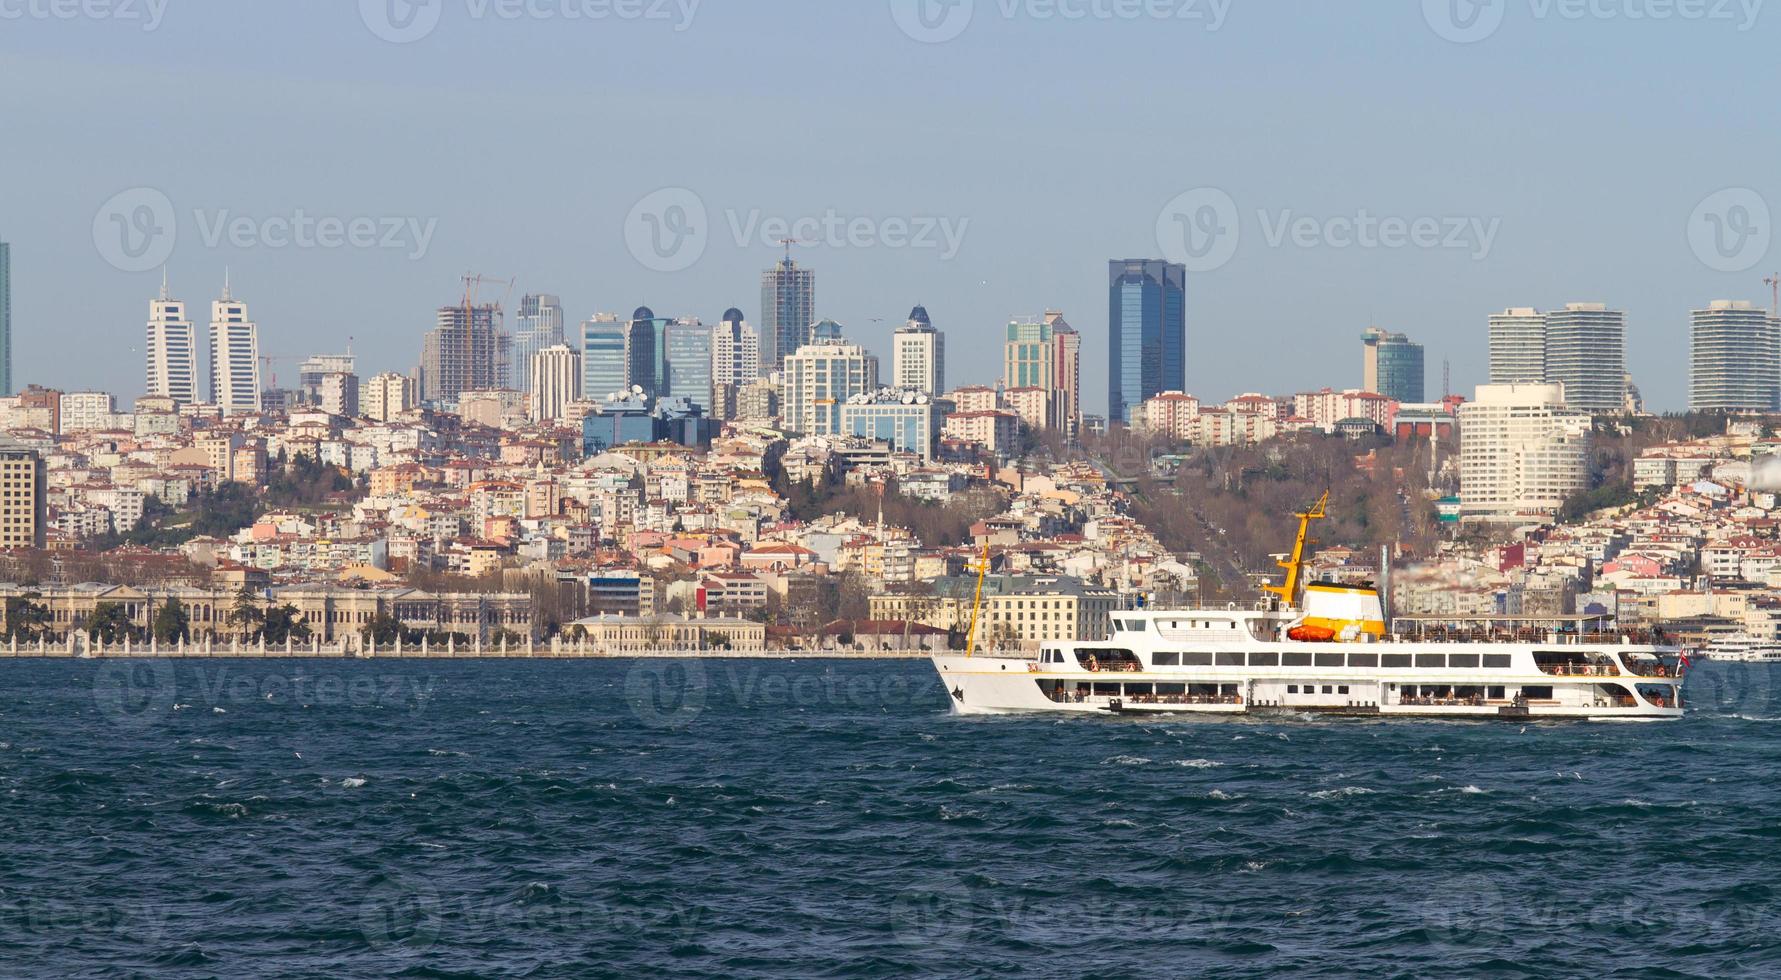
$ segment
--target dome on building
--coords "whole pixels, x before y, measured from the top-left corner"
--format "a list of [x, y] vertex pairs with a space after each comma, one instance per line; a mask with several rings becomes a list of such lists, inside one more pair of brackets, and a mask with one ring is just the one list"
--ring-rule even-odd
[[921, 305], [917, 305], [912, 310], [908, 319], [912, 322], [931, 326], [931, 321], [925, 307]]
[[732, 307], [725, 311], [720, 321], [724, 323], [741, 322], [745, 320], [743, 313], [737, 308]]
[[631, 319], [634, 321], [645, 320], [652, 320], [656, 318], [652, 310], [646, 306], [640, 306], [635, 310]]

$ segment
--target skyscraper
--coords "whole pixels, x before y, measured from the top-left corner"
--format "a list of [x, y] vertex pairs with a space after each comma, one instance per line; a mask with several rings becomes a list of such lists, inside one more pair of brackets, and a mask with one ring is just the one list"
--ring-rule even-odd
[[945, 391], [945, 371], [944, 336], [934, 328], [924, 306], [918, 305], [912, 309], [907, 323], [896, 330], [893, 336], [893, 387], [901, 391], [913, 391], [934, 396]]
[[1109, 271], [1109, 421], [1129, 423], [1134, 410], [1148, 398], [1167, 390], [1184, 390], [1186, 333], [1185, 310], [1185, 265], [1158, 260], [1110, 260]]
[[22, 445], [0, 444], [0, 550], [44, 548], [46, 543], [47, 517], [47, 465], [37, 451]]
[[146, 363], [146, 394], [152, 397], [171, 398], [177, 406], [197, 401], [196, 346], [194, 324], [187, 318], [184, 302], [170, 299], [165, 274], [159, 298], [152, 300], [145, 347]]
[[862, 347], [842, 339], [822, 339], [805, 345], [786, 359], [783, 404], [785, 427], [791, 431], [813, 435], [841, 434], [841, 407], [854, 395], [877, 391], [880, 366], [877, 357]]
[[788, 255], [773, 268], [763, 273], [761, 333], [763, 374], [781, 369], [787, 357], [810, 340], [809, 330], [815, 319], [813, 270], [799, 267]]
[[713, 338], [713, 353], [712, 376], [714, 384], [741, 387], [752, 383], [759, 378], [761, 371], [761, 347], [759, 333], [756, 328], [746, 322], [740, 309], [732, 308], [725, 312]]
[[1510, 308], [1489, 318], [1489, 376], [1491, 384], [1542, 383], [1546, 378], [1546, 317], [1535, 308]]
[[1403, 333], [1391, 333], [1373, 326], [1363, 332], [1363, 389], [1403, 403], [1422, 403], [1425, 399], [1425, 367], [1423, 346], [1412, 342]]
[[1748, 301], [1712, 301], [1706, 309], [1692, 311], [1691, 367], [1689, 409], [1693, 411], [1743, 411], [1766, 412], [1781, 409], [1781, 319]]
[[1546, 315], [1546, 381], [1564, 384], [1564, 403], [1569, 410], [1593, 413], [1617, 413], [1623, 411], [1626, 403], [1625, 316], [1623, 312], [1609, 310], [1601, 303], [1573, 303]]
[[226, 277], [222, 296], [212, 303], [209, 343], [209, 355], [211, 386], [210, 399], [227, 415], [259, 412], [261, 408], [257, 325], [248, 319], [245, 303], [234, 299]]
[[564, 343], [545, 348], [533, 355], [527, 371], [533, 385], [529, 402], [531, 417], [537, 421], [552, 421], [564, 417], [568, 403], [579, 398], [582, 387], [582, 355]]
[[666, 334], [671, 321], [657, 317], [651, 309], [645, 306], [634, 311], [626, 333], [627, 382], [631, 387], [642, 387], [644, 393], [653, 397], [661, 394], [666, 383]]
[[629, 332], [629, 322], [620, 320], [615, 314], [598, 314], [582, 324], [582, 399], [591, 402], [603, 402], [610, 395], [628, 391], [630, 387], [627, 339]]
[[496, 304], [441, 307], [436, 314], [436, 326], [424, 339], [420, 369], [419, 397], [424, 403], [454, 403], [462, 392], [483, 391], [505, 387], [502, 367], [511, 342], [502, 328], [502, 312]]
[[13, 392], [12, 369], [12, 331], [10, 285], [10, 244], [0, 240], [0, 395], [9, 395]]
[[564, 325], [564, 312], [558, 297], [550, 294], [528, 294], [521, 298], [512, 345], [512, 387], [521, 392], [532, 393], [529, 374], [532, 357], [541, 350], [565, 343]]
[[[1003, 381], [1008, 390], [1042, 388], [1047, 402], [1043, 427], [1074, 433], [1079, 405], [1080, 366], [1080, 337], [1058, 311], [1052, 310], [1037, 318], [1015, 318], [1007, 325], [1004, 349]], [[1040, 426], [1029, 414], [1028, 424]]]
[[666, 328], [663, 384], [660, 392], [662, 397], [683, 398], [710, 414], [712, 407], [714, 329], [695, 319], [683, 319], [668, 324]]

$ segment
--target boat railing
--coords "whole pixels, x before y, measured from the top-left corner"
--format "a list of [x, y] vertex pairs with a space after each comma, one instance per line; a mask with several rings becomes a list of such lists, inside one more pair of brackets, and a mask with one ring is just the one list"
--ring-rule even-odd
[[1134, 704], [1201, 705], [1231, 705], [1244, 703], [1239, 695], [1161, 695], [1136, 693], [1120, 695], [1093, 695], [1060, 690], [1050, 694], [1049, 699], [1056, 703], [1093, 703], [1097, 701], [1121, 700]]
[[1664, 636], [1653, 631], [1640, 629], [1578, 632], [1555, 632], [1550, 630], [1493, 628], [1455, 628], [1438, 627], [1412, 631], [1401, 629], [1389, 639], [1402, 643], [1519, 643], [1550, 645], [1662, 645], [1668, 642]]
[[1538, 663], [1538, 668], [1544, 673], [1555, 676], [1583, 676], [1616, 677], [1621, 675], [1620, 669], [1611, 664]]

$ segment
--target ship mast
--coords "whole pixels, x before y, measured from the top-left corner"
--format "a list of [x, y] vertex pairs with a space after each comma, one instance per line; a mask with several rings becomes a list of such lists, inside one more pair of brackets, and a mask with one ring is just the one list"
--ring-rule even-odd
[[967, 658], [973, 657], [975, 648], [975, 638], [981, 606], [984, 578], [989, 566], [989, 535], [985, 535], [981, 561], [977, 567], [978, 575], [972, 612], [971, 622], [968, 635]]
[[1311, 521], [1325, 519], [1327, 515], [1327, 505], [1330, 493], [1326, 490], [1315, 505], [1307, 511], [1300, 512], [1295, 515], [1299, 520], [1299, 526], [1292, 552], [1289, 559], [1276, 563], [1286, 571], [1285, 581], [1279, 586], [1267, 585], [1262, 586], [1263, 591], [1279, 596], [1285, 606], [1291, 606], [1294, 602], [1303, 568], [1306, 547], [1310, 540], [1308, 534]]

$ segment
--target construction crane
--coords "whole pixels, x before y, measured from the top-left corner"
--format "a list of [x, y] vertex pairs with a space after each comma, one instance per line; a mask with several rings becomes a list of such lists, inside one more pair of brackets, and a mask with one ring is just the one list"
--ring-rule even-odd
[[781, 238], [776, 242], [783, 247], [785, 251], [785, 263], [789, 265], [791, 261], [791, 249], [793, 245], [805, 246], [811, 244], [808, 240], [793, 238]]
[[1765, 284], [1771, 287], [1772, 296], [1771, 315], [1781, 315], [1781, 272], [1763, 279]]
[[478, 288], [486, 284], [503, 286], [507, 289], [498, 305], [504, 310], [509, 300], [516, 280], [512, 278], [504, 280], [467, 271], [462, 278], [465, 289], [463, 306], [467, 314], [474, 307]]

